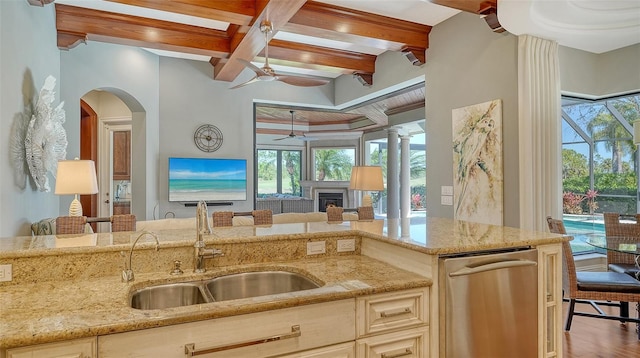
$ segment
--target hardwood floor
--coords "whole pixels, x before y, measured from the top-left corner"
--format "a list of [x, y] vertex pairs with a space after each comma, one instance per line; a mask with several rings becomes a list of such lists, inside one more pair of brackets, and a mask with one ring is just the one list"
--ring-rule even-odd
[[[623, 358], [640, 357], [640, 343], [636, 331], [636, 324], [632, 323], [622, 324], [616, 321], [584, 317], [574, 316], [570, 332], [564, 331], [568, 303], [563, 303], [563, 324], [562, 326], [564, 338], [563, 343], [564, 358]], [[576, 305], [576, 310], [589, 312], [593, 309], [588, 305]], [[617, 314], [613, 307], [603, 307], [604, 311], [611, 314]], [[630, 304], [631, 315], [635, 315], [635, 306]]]

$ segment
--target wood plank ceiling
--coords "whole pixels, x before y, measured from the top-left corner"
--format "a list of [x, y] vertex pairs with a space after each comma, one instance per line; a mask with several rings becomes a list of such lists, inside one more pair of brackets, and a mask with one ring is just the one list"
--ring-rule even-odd
[[[58, 48], [69, 50], [86, 41], [98, 41], [209, 57], [215, 80], [233, 82], [246, 67], [240, 60], [253, 61], [264, 55], [265, 37], [259, 26], [265, 19], [271, 22], [273, 30], [269, 36], [269, 59], [272, 64], [284, 64], [290, 68], [319, 69], [327, 73], [352, 75], [364, 85], [373, 85], [376, 55], [389, 51], [401, 52], [412, 65], [420, 66], [426, 61], [425, 52], [428, 47], [431, 26], [314, 1], [295, 0], [105, 0], [110, 2], [202, 18], [219, 23], [219, 28], [212, 28], [55, 3]], [[335, 113], [300, 113], [308, 124], [347, 121], [354, 123], [364, 117], [369, 118], [373, 127], [384, 124], [385, 111], [415, 108], [417, 102], [424, 104], [424, 89], [413, 89], [397, 95], [394, 99], [386, 98], [376, 106], [367, 102], [367, 108], [353, 109], [340, 116]], [[495, 13], [497, 0], [483, 1], [429, 0], [435, 3], [487, 16]], [[288, 109], [273, 107], [259, 111], [259, 120], [274, 119], [291, 121]], [[272, 39], [279, 31], [320, 40], [323, 45]], [[327, 40], [352, 45], [349, 50], [326, 46]], [[55, 0], [28, 0], [31, 4], [43, 6]]]

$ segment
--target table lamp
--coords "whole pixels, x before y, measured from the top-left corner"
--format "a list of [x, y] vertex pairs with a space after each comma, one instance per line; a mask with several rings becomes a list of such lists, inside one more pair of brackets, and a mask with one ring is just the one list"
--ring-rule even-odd
[[75, 160], [66, 160], [58, 161], [55, 191], [55, 195], [76, 195], [69, 208], [69, 216], [83, 216], [82, 207], [78, 199], [78, 195], [94, 194], [98, 193], [98, 189], [95, 166], [93, 160], [80, 160], [76, 158]]
[[[352, 166], [351, 178], [349, 188], [353, 190], [370, 191], [380, 191], [384, 190], [382, 170], [381, 166]], [[362, 206], [372, 206], [372, 201], [371, 196], [365, 193], [362, 200]]]

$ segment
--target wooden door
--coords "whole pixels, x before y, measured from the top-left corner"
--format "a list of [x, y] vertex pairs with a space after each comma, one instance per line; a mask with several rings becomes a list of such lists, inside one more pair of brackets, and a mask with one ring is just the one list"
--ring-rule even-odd
[[[80, 104], [81, 121], [80, 122], [80, 159], [89, 160], [93, 160], [98, 169], [98, 139], [97, 135], [98, 117], [96, 113], [86, 102], [81, 99]], [[98, 194], [92, 195], [81, 195], [80, 200], [83, 210], [83, 215], [90, 217], [94, 217], [97, 216]], [[92, 224], [94, 231], [96, 230], [95, 224]]]

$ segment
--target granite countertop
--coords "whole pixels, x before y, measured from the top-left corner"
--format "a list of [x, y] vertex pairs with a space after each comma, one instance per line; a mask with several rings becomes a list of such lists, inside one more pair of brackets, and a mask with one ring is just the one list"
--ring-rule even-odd
[[[269, 310], [431, 285], [430, 279], [359, 254], [361, 242], [368, 240], [381, 241], [430, 255], [439, 255], [558, 243], [570, 238], [561, 235], [437, 218], [426, 218], [423, 223], [398, 220], [355, 221], [338, 223], [316, 222], [219, 228], [204, 238], [208, 247], [240, 247], [216, 261], [203, 277], [188, 273], [177, 278], [169, 275], [165, 265], [177, 258], [191, 260], [196, 229], [170, 230], [156, 232], [162, 249], [150, 256], [153, 240], [141, 240], [136, 247], [136, 267], [141, 267], [146, 257], [145, 270], [136, 273], [136, 280], [128, 284], [120, 282], [119, 270], [122, 266], [121, 251], [128, 251], [141, 232], [133, 232], [27, 237], [0, 239], [0, 263], [14, 263], [14, 275], [21, 277], [8, 285], [0, 283], [0, 348], [14, 347], [100, 335]], [[325, 284], [320, 288], [292, 293], [158, 310], [137, 310], [129, 307], [128, 302], [131, 291], [150, 284], [203, 279], [238, 271], [274, 269], [304, 273]], [[333, 246], [337, 240], [349, 237], [356, 239], [356, 252], [348, 255], [334, 254], [323, 257], [305, 257], [307, 241], [322, 240]], [[65, 257], [67, 261], [60, 263], [60, 257]]]
[[[560, 242], [569, 239], [567, 236], [545, 232], [523, 230], [510, 227], [482, 224], [443, 218], [424, 218], [424, 223], [398, 219], [362, 221], [347, 221], [340, 223], [314, 222], [281, 224], [261, 226], [237, 226], [226, 228], [214, 228], [214, 233], [206, 238], [210, 241], [223, 242], [244, 242], [248, 240], [265, 240], [295, 238], [303, 235], [310, 238], [330, 235], [337, 236], [353, 233], [395, 244], [428, 254], [437, 255], [480, 251], [513, 247], [530, 246]], [[130, 245], [140, 233], [106, 233], [85, 235], [47, 236], [0, 238], [0, 258], [35, 254], [42, 255], [95, 250], [109, 250], [115, 246]], [[162, 245], [180, 244], [195, 239], [195, 229], [159, 230], [157, 234]]]
[[[0, 289], [0, 349], [128, 331], [290, 307], [356, 297], [362, 295], [428, 286], [433, 283], [425, 277], [399, 269], [385, 263], [360, 255], [334, 257], [302, 260], [290, 262], [241, 265], [215, 268], [203, 274], [186, 273], [178, 277], [163, 273], [146, 273], [136, 274], [136, 280], [128, 284], [120, 282], [119, 276], [63, 281], [53, 281], [7, 286]], [[205, 279], [230, 273], [272, 269], [303, 273], [324, 284], [321, 288], [290, 293], [156, 310], [137, 310], [129, 307], [129, 295], [133, 290], [152, 284]]]

